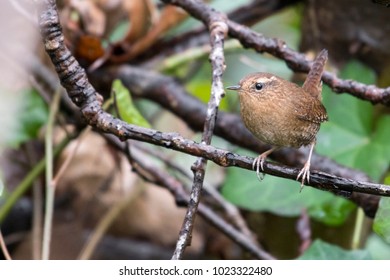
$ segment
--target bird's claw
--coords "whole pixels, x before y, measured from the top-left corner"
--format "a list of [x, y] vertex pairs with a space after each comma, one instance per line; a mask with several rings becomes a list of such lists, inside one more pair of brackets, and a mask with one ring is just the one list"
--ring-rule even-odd
[[301, 183], [300, 192], [301, 192], [304, 186], [305, 180], [308, 184], [310, 181], [310, 164], [308, 163], [306, 163], [299, 173], [296, 180], [299, 181], [300, 177], [301, 179]]
[[256, 174], [259, 181], [262, 181], [264, 178], [265, 174], [261, 172], [260, 171], [261, 168], [261, 171], [264, 171], [264, 167], [263, 166], [265, 159], [264, 157], [260, 155], [254, 160], [252, 165], [252, 169], [256, 171]]

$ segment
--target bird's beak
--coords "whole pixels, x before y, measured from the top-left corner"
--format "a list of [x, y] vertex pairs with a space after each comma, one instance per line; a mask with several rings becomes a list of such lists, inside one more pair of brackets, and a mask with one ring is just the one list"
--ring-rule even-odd
[[226, 88], [226, 89], [231, 90], [237, 90], [241, 89], [241, 86], [239, 85], [235, 85], [227, 87]]

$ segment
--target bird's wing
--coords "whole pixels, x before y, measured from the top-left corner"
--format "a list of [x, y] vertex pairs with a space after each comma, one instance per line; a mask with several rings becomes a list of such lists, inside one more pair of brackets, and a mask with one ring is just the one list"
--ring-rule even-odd
[[328, 120], [328, 116], [325, 108], [320, 100], [314, 97], [307, 92], [302, 90], [292, 98], [290, 96], [289, 108], [286, 110], [289, 111], [290, 116], [293, 116], [301, 120], [316, 123], [321, 123]]

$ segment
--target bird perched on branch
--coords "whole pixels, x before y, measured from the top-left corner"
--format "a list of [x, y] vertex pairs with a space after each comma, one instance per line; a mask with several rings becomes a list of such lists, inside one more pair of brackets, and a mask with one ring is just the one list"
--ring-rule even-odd
[[328, 55], [327, 50], [322, 50], [314, 61], [305, 81], [302, 87], [296, 84], [269, 73], [252, 73], [241, 79], [238, 85], [227, 87], [227, 89], [238, 91], [240, 103], [241, 117], [245, 125], [251, 133], [263, 142], [272, 145], [271, 149], [259, 155], [253, 162], [253, 168], [256, 172], [257, 176], [261, 181], [260, 168], [263, 172], [263, 164], [267, 156], [275, 150], [281, 147], [291, 147], [298, 148], [302, 146], [310, 145], [310, 150], [308, 158], [304, 166], [297, 176], [297, 180], [301, 179], [301, 190], [305, 182], [309, 183], [310, 177], [310, 163], [312, 154], [316, 141], [316, 136], [320, 128], [320, 124], [328, 119], [327, 112], [321, 101], [322, 83], [321, 78]]

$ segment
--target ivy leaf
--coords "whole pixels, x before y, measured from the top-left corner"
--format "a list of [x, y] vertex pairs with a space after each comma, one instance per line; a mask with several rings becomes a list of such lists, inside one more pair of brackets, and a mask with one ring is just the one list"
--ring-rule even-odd
[[[342, 95], [338, 95], [329, 92], [329, 88], [325, 87], [323, 95], [324, 97], [324, 103], [330, 117], [330, 121], [323, 124], [319, 134], [316, 148], [318, 153], [325, 155], [344, 165], [364, 171], [374, 180], [378, 181], [388, 167], [390, 155], [390, 147], [387, 142], [390, 137], [390, 116], [383, 116], [375, 117], [374, 108], [369, 102], [363, 101], [346, 94]], [[359, 63], [355, 62], [350, 62], [340, 74], [342, 78], [354, 79], [367, 84], [373, 84], [375, 81], [375, 76], [371, 70]]]
[[222, 194], [226, 199], [242, 208], [254, 211], [266, 211], [283, 216], [299, 216], [303, 208], [306, 209], [311, 217], [326, 224], [335, 226], [342, 224], [354, 208], [353, 203], [327, 192], [314, 189], [310, 187], [305, 187], [300, 194], [299, 190], [301, 183], [268, 175], [260, 183], [254, 172], [235, 168], [230, 168], [228, 172], [226, 180], [222, 190]]
[[139, 126], [150, 128], [151, 126], [147, 120], [143, 117], [134, 104], [132, 100], [131, 95], [129, 91], [123, 84], [119, 78], [113, 81], [112, 87], [112, 91], [115, 95], [117, 107], [120, 116], [122, 120], [128, 123], [133, 124]]
[[390, 218], [389, 220], [390, 214], [390, 198], [388, 197], [382, 197], [380, 200], [378, 209], [376, 213], [374, 221], [373, 228], [376, 233], [383, 238], [383, 240], [389, 244], [390, 244]]
[[371, 255], [373, 259], [378, 260], [390, 260], [390, 244], [385, 242], [383, 239], [373, 232], [368, 238], [366, 244], [365, 248]]
[[321, 240], [317, 239], [312, 244], [298, 259], [301, 260], [371, 260], [372, 258], [369, 252], [365, 250], [346, 250], [334, 245], [325, 242]]
[[[330, 157], [340, 163], [364, 171], [375, 181], [379, 181], [389, 166], [390, 150], [390, 145], [388, 145], [388, 139], [390, 139], [390, 116], [386, 115], [382, 115], [376, 116], [372, 105], [367, 102], [359, 100], [349, 95], [338, 96], [325, 93], [324, 102], [332, 121], [324, 124], [321, 129], [317, 147], [318, 152]], [[390, 223], [388, 218], [390, 215], [390, 198], [382, 197], [376, 215], [373, 226], [374, 231], [385, 240], [384, 241], [390, 244]], [[346, 67], [341, 76], [358, 80], [368, 84], [374, 83], [374, 75], [371, 70], [356, 62], [352, 62]], [[390, 178], [385, 179], [385, 184], [390, 184]]]
[[48, 108], [46, 104], [41, 97], [37, 91], [33, 89], [29, 89], [19, 93], [24, 96], [19, 112], [18, 116], [18, 127], [10, 137], [8, 141], [11, 146], [17, 146], [31, 139], [37, 138], [40, 129], [46, 122], [48, 118]]

